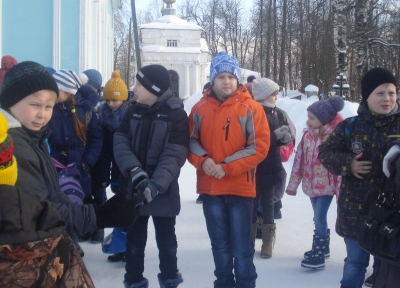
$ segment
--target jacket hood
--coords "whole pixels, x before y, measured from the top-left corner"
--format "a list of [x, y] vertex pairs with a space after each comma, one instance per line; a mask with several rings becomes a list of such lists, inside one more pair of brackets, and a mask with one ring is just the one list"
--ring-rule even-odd
[[21, 127], [21, 124], [15, 117], [5, 110], [1, 108], [0, 109], [0, 113], [4, 115], [7, 120], [9, 129], [12, 128]]
[[77, 94], [75, 96], [75, 100], [76, 98], [77, 105], [83, 107], [85, 111], [90, 111], [94, 109], [97, 104], [99, 100], [99, 95], [90, 86], [86, 85], [82, 85], [78, 90]]

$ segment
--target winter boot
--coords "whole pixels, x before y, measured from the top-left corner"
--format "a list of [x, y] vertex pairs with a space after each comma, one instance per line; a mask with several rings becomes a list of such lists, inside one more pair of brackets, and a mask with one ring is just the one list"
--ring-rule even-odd
[[143, 280], [137, 283], [130, 284], [130, 285], [125, 281], [123, 281], [124, 287], [127, 288], [148, 288], [149, 286], [148, 280], [145, 277]]
[[91, 240], [90, 240], [92, 244], [98, 244], [100, 243], [102, 238], [103, 238], [103, 232], [105, 231], [101, 230], [96, 230], [95, 232], [94, 230], [91, 236]]
[[183, 280], [181, 274], [178, 272], [176, 276], [178, 277], [171, 279], [165, 279], [165, 280], [161, 277], [161, 273], [158, 274], [158, 279], [160, 286], [160, 288], [173, 288], [178, 287], [179, 284], [183, 282]]
[[256, 223], [252, 223], [252, 233], [251, 231], [252, 235], [252, 240], [254, 244], [255, 242], [256, 237], [258, 226], [258, 224]]
[[372, 275], [369, 276], [365, 281], [365, 283], [364, 281], [365, 286], [369, 287], [373, 287], [373, 283], [374, 284], [377, 273], [377, 272], [378, 271], [374, 270]]
[[[324, 256], [326, 259], [330, 257], [330, 246], [329, 248], [330, 242], [330, 229], [327, 229], [326, 247], [325, 248]], [[308, 259], [311, 254], [312, 256], [312, 250], [310, 250], [304, 253], [304, 259]], [[313, 246], [314, 248], [315, 235], [314, 233], [313, 238]], [[315, 234], [315, 229], [314, 232]]]
[[262, 239], [262, 228], [263, 220], [262, 216], [258, 216], [257, 219], [257, 228], [256, 239]]
[[272, 257], [272, 252], [273, 246], [275, 242], [275, 235], [276, 225], [274, 224], [263, 224], [262, 227], [262, 244], [260, 256], [263, 258], [268, 259]]
[[108, 261], [113, 262], [121, 262], [119, 261], [125, 262], [125, 260], [126, 252], [120, 252], [122, 253], [118, 253], [108, 256], [107, 259]]
[[315, 234], [313, 244], [313, 248], [309, 257], [301, 262], [301, 267], [306, 268], [317, 270], [321, 270], [325, 268], [325, 259], [324, 255], [326, 242], [326, 238], [321, 238], [320, 236], [316, 235]]

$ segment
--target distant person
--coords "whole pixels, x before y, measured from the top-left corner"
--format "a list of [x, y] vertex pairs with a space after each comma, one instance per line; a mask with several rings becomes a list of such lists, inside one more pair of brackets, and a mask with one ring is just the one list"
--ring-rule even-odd
[[253, 80], [254, 80], [257, 78], [253, 75], [251, 75], [247, 77], [247, 83], [244, 84], [244, 85], [248, 90], [251, 96], [254, 98], [252, 92], [252, 88]]
[[[75, 163], [79, 170], [80, 174], [79, 182], [85, 195], [84, 203], [93, 203], [91, 170], [97, 161], [101, 151], [103, 143], [103, 137], [100, 125], [94, 110], [98, 100], [98, 95], [90, 85], [83, 85], [79, 77], [73, 70], [57, 70], [53, 75], [59, 90], [59, 95], [57, 103], [54, 107], [52, 117], [48, 124], [49, 128], [53, 131], [48, 138], [48, 143], [50, 147], [50, 153], [52, 157], [65, 166]], [[88, 240], [94, 231], [94, 240], [100, 240], [103, 232], [95, 230], [79, 237], [80, 242]], [[101, 205], [101, 202], [96, 203]]]
[[295, 136], [295, 132], [290, 131], [287, 114], [284, 111], [276, 107], [276, 103], [279, 87], [277, 83], [267, 78], [254, 79], [252, 88], [254, 99], [261, 104], [267, 117], [270, 130], [270, 148], [267, 156], [262, 162], [257, 165], [256, 176], [256, 197], [254, 200], [254, 210], [252, 222], [252, 236], [254, 242], [257, 234], [257, 218], [259, 203], [261, 204], [262, 218], [261, 231], [262, 229], [262, 243], [260, 257], [267, 259], [272, 257], [273, 242], [275, 244], [275, 234], [276, 226], [274, 222], [274, 193], [277, 186], [286, 185], [286, 183], [279, 183], [283, 180], [280, 175], [284, 170], [280, 155], [280, 147], [285, 145], [292, 141]]
[[[96, 103], [93, 109], [92, 118], [93, 116], [97, 117], [97, 106], [100, 101], [100, 95], [99, 93], [102, 86], [102, 75], [98, 70], [94, 69], [88, 69], [79, 74], [82, 85], [86, 85], [91, 88], [96, 92], [97, 96]], [[105, 189], [101, 186], [99, 178], [98, 179], [99, 173], [95, 164], [90, 171], [92, 195], [92, 202], [101, 205], [106, 201], [106, 194]], [[90, 242], [94, 244], [98, 244], [104, 236], [104, 230], [97, 230], [80, 238], [80, 240], [85, 241], [90, 239]]]
[[18, 62], [13, 56], [9, 55], [4, 55], [1, 60], [0, 77], [0, 89], [1, 89], [4, 77], [8, 70], [10, 69], [17, 64], [18, 64]]
[[219, 52], [211, 61], [210, 72], [210, 82], [212, 86], [204, 94], [202, 99], [194, 105], [189, 116], [190, 132], [190, 152], [188, 158], [189, 162], [196, 168], [197, 178], [197, 193], [203, 194], [203, 210], [211, 243], [215, 267], [215, 276], [214, 287], [255, 287], [257, 275], [255, 266], [253, 262], [254, 254], [254, 245], [252, 241], [251, 230], [253, 200], [256, 196], [255, 185], [255, 168], [267, 155], [270, 144], [270, 133], [267, 119], [261, 105], [253, 100], [245, 87], [239, 84], [240, 71], [237, 59], [223, 52]]
[[[0, 282], [2, 287], [95, 287], [89, 274], [71, 239], [65, 231], [65, 222], [51, 203], [46, 200], [33, 197], [14, 186], [18, 176], [18, 163], [13, 155], [14, 145], [13, 139], [7, 133], [8, 125], [6, 117], [12, 121], [16, 119], [0, 108], [0, 228]], [[18, 122], [10, 122], [10, 126], [18, 125]]]
[[[202, 93], [204, 94], [207, 90], [211, 88], [211, 84], [212, 83], [208, 82], [203, 86], [203, 90]], [[198, 198], [196, 199], [196, 203], [198, 204], [202, 204], [203, 202], [203, 197], [202, 195], [204, 194], [199, 194]]]
[[115, 161], [124, 177], [128, 180], [128, 190], [143, 198], [145, 205], [141, 206], [140, 211], [141, 215], [132, 227], [127, 230], [126, 260], [124, 285], [126, 288], [149, 287], [148, 281], [143, 275], [145, 267], [145, 250], [148, 234], [148, 222], [151, 215], [154, 224], [157, 246], [159, 251], [160, 271], [157, 275], [160, 287], [176, 287], [183, 282], [182, 276], [179, 272], [177, 262], [177, 251], [178, 245], [175, 231], [176, 217], [180, 211], [180, 200], [178, 179], [181, 168], [186, 161], [189, 143], [189, 131], [187, 114], [183, 108], [183, 101], [178, 97], [174, 97], [170, 89], [170, 77], [167, 69], [160, 65], [148, 65], [140, 69], [136, 76], [136, 82], [134, 89], [136, 100], [126, 111], [120, 125], [114, 133], [113, 146]]
[[[369, 264], [370, 255], [361, 246], [357, 240], [363, 216], [367, 214], [372, 203], [383, 191], [387, 178], [382, 169], [384, 157], [391, 145], [396, 144], [400, 130], [400, 123], [399, 102], [397, 98], [397, 91], [398, 87], [397, 80], [391, 72], [382, 68], [373, 68], [364, 75], [361, 81], [361, 90], [362, 100], [357, 111], [358, 115], [354, 117], [346, 119], [338, 125], [329, 138], [321, 145], [318, 157], [323, 165], [333, 174], [342, 176], [342, 181], [337, 206], [336, 232], [344, 238], [347, 253], [344, 263], [342, 278], [340, 282], [342, 288], [361, 288], [364, 282], [366, 270]], [[400, 272], [398, 267], [381, 260], [373, 288], [390, 288], [399, 286], [399, 278]]]
[[[128, 101], [128, 92], [127, 87], [123, 80], [122, 80], [118, 71], [114, 71], [104, 87], [103, 94], [105, 102], [100, 106], [99, 113], [99, 119], [101, 124], [103, 135], [103, 146], [98, 161], [95, 165], [93, 171], [95, 171], [95, 180], [99, 182], [92, 182], [99, 191], [97, 192], [99, 196], [97, 201], [101, 200], [100, 196], [104, 194], [106, 187], [110, 186], [112, 193], [117, 193], [119, 189], [119, 185], [118, 180], [121, 175], [121, 171], [119, 169], [115, 160], [115, 156], [113, 150], [114, 143], [113, 138], [115, 132], [120, 124], [125, 113], [132, 102]], [[111, 262], [117, 262], [125, 260], [125, 252], [121, 252], [116, 254], [110, 255], [107, 259]], [[113, 228], [116, 229], [123, 229], [125, 232], [125, 228]], [[91, 238], [93, 242], [93, 234]], [[123, 250], [125, 250], [125, 246], [124, 244]]]
[[296, 196], [298, 187], [302, 182], [302, 189], [305, 194], [310, 197], [311, 203], [314, 213], [313, 219], [315, 226], [312, 249], [304, 253], [304, 259], [301, 263], [301, 267], [317, 270], [325, 269], [325, 258], [329, 258], [330, 254], [329, 244], [330, 240], [330, 230], [328, 229], [327, 214], [334, 195], [338, 196], [340, 181], [340, 177], [329, 172], [321, 163], [317, 156], [321, 146], [329, 137], [337, 126], [343, 119], [338, 112], [342, 110], [344, 106], [344, 100], [340, 97], [332, 97], [327, 100], [320, 100], [312, 104], [307, 108], [308, 114], [307, 127], [297, 148], [290, 178], [289, 183], [286, 189], [286, 194]]

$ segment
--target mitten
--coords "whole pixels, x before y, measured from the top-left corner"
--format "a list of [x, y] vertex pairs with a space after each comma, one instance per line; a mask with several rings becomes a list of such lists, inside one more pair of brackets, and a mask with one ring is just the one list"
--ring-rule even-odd
[[383, 162], [383, 171], [385, 175], [389, 178], [391, 173], [392, 168], [391, 167], [391, 163], [397, 162], [396, 161], [400, 154], [400, 147], [399, 145], [396, 145], [392, 146], [384, 157]]
[[144, 200], [144, 202], [148, 204], [149, 203], [158, 195], [159, 191], [158, 187], [151, 181], [149, 179], [146, 184], [148, 185], [143, 189], [143, 187], [137, 189], [138, 192], [140, 197]]
[[148, 176], [146, 172], [140, 167], [136, 167], [132, 169], [129, 174], [130, 174], [132, 181], [132, 186], [135, 190], [137, 186], [137, 185], [144, 180], [147, 180], [148, 178]]
[[298, 191], [294, 191], [286, 190], [285, 193], [291, 196], [296, 196], [297, 192]]
[[286, 144], [290, 142], [292, 140], [292, 136], [290, 132], [286, 132], [280, 141], [284, 144]]
[[138, 197], [130, 199], [124, 199], [123, 193], [115, 195], [111, 198], [102, 206], [98, 205], [93, 205], [95, 211], [97, 228], [98, 230], [109, 227], [129, 227], [133, 225], [136, 220], [140, 215], [139, 206], [143, 204], [142, 199]]
[[273, 131], [277, 139], [277, 140], [281, 140], [289, 130], [289, 127], [285, 125], [282, 126], [278, 128]]

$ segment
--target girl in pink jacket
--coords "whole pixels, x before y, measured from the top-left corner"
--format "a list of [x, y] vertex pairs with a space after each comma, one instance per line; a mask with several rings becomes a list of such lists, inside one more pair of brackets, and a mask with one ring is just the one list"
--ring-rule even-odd
[[301, 267], [319, 270], [325, 268], [325, 258], [329, 258], [330, 254], [329, 244], [330, 234], [327, 223], [327, 213], [334, 195], [337, 195], [340, 185], [340, 177], [332, 174], [322, 165], [318, 159], [319, 147], [324, 140], [333, 132], [339, 122], [343, 120], [342, 116], [338, 112], [342, 110], [344, 106], [344, 101], [341, 97], [335, 96], [325, 100], [321, 100], [314, 103], [308, 107], [308, 119], [306, 123], [307, 127], [298, 146], [293, 165], [290, 179], [286, 192], [289, 195], [295, 196], [300, 182], [302, 182], [302, 188], [304, 193], [310, 198], [314, 213], [313, 219], [315, 226], [312, 249], [304, 253], [304, 259], [301, 263]]

